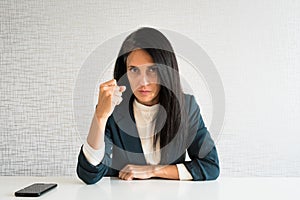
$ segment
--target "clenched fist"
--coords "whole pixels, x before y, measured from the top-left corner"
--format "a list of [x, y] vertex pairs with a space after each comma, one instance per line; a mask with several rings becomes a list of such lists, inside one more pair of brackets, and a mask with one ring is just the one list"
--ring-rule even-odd
[[119, 105], [122, 101], [122, 93], [126, 90], [126, 86], [118, 86], [115, 79], [111, 80], [101, 84], [100, 87], [98, 99], [98, 103], [96, 111], [96, 116], [98, 120], [103, 119], [107, 119], [112, 113], [116, 105]]

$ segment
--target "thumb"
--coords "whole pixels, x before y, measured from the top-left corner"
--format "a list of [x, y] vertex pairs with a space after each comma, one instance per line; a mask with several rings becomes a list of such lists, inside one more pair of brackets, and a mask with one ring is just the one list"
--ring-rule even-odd
[[119, 91], [123, 93], [126, 89], [126, 86], [118, 86], [120, 87]]

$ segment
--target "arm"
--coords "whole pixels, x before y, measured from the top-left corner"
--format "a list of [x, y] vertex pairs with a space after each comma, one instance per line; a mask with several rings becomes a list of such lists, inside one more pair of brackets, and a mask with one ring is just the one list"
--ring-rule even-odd
[[154, 177], [167, 179], [180, 180], [191, 180], [193, 179], [191, 175], [183, 164], [178, 164], [176, 165], [127, 165], [121, 170], [119, 174], [119, 178], [125, 180], [133, 180], [134, 178], [141, 179], [146, 179]]
[[[109, 118], [113, 111], [116, 105], [118, 105], [122, 100], [122, 92], [124, 92], [126, 88], [123, 86], [118, 87], [116, 84], [116, 80], [113, 79], [100, 85], [100, 91], [98, 99], [98, 104], [92, 121], [90, 130], [87, 139], [87, 141], [89, 148], [82, 147], [78, 158], [77, 171], [79, 178], [83, 180], [85, 183], [90, 184], [96, 183], [98, 181], [108, 172], [108, 168], [111, 164], [112, 143], [111, 134], [111, 130], [108, 122]], [[99, 156], [95, 156], [94, 152], [99, 152]], [[103, 158], [103, 148], [105, 145], [105, 152]]]
[[133, 180], [134, 178], [139, 179], [148, 179], [154, 177], [156, 177], [168, 179], [173, 179], [178, 180], [179, 178], [179, 174], [176, 165], [133, 165], [129, 164], [124, 167], [119, 173], [119, 178], [125, 180]]
[[[200, 155], [198, 155], [202, 153], [197, 153], [197, 151], [199, 152], [199, 142], [200, 144], [202, 139], [202, 141], [204, 140], [197, 135], [196, 138], [200, 140], [199, 141], [192, 144], [188, 151], [191, 161], [185, 161], [184, 164], [185, 166], [192, 176], [194, 181], [210, 180], [214, 180], [218, 177], [220, 172], [217, 151], [215, 146], [207, 148], [211, 150], [203, 157]], [[211, 140], [210, 135], [209, 137], [208, 135], [203, 137], [208, 139], [206, 140]], [[206, 134], [209, 134], [206, 129]]]
[[192, 122], [190, 125], [190, 129], [193, 133], [196, 129], [196, 134], [192, 140], [191, 144], [187, 150], [191, 161], [187, 161], [183, 162], [183, 163], [192, 176], [194, 181], [209, 180], [215, 180], [219, 175], [220, 171], [219, 167], [219, 163], [217, 151], [213, 140], [210, 135], [203, 121], [200, 111], [199, 107], [196, 102], [196, 100], [192, 96], [190, 106], [190, 122]]
[[104, 155], [102, 154], [103, 158], [97, 158], [91, 160], [97, 160], [99, 159], [101, 162], [97, 163], [99, 164], [94, 163], [87, 159], [87, 157], [84, 153], [83, 151], [83, 147], [81, 147], [81, 148], [78, 159], [77, 168], [77, 176], [87, 184], [93, 184], [97, 182], [106, 174], [108, 170], [111, 165], [111, 159], [110, 155], [112, 154], [112, 148], [111, 130], [108, 122], [105, 129], [105, 135], [103, 144], [105, 145], [105, 150]]

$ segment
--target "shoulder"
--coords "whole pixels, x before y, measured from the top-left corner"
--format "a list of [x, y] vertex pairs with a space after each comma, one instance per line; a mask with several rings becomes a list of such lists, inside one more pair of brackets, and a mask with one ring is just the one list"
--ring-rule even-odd
[[194, 95], [183, 93], [185, 94], [183, 94], [186, 102], [192, 102], [196, 101]]
[[191, 112], [192, 111], [196, 111], [200, 110], [199, 106], [194, 96], [195, 95], [188, 94], [184, 94], [185, 104], [187, 111]]

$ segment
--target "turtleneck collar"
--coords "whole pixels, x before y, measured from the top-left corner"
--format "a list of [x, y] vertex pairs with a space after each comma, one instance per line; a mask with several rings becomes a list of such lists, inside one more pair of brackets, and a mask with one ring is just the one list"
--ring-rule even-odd
[[160, 104], [156, 104], [151, 106], [147, 106], [140, 103], [135, 99], [134, 100], [133, 104], [134, 112], [135, 113], [143, 117], [144, 121], [148, 123], [154, 120], [159, 109]]

